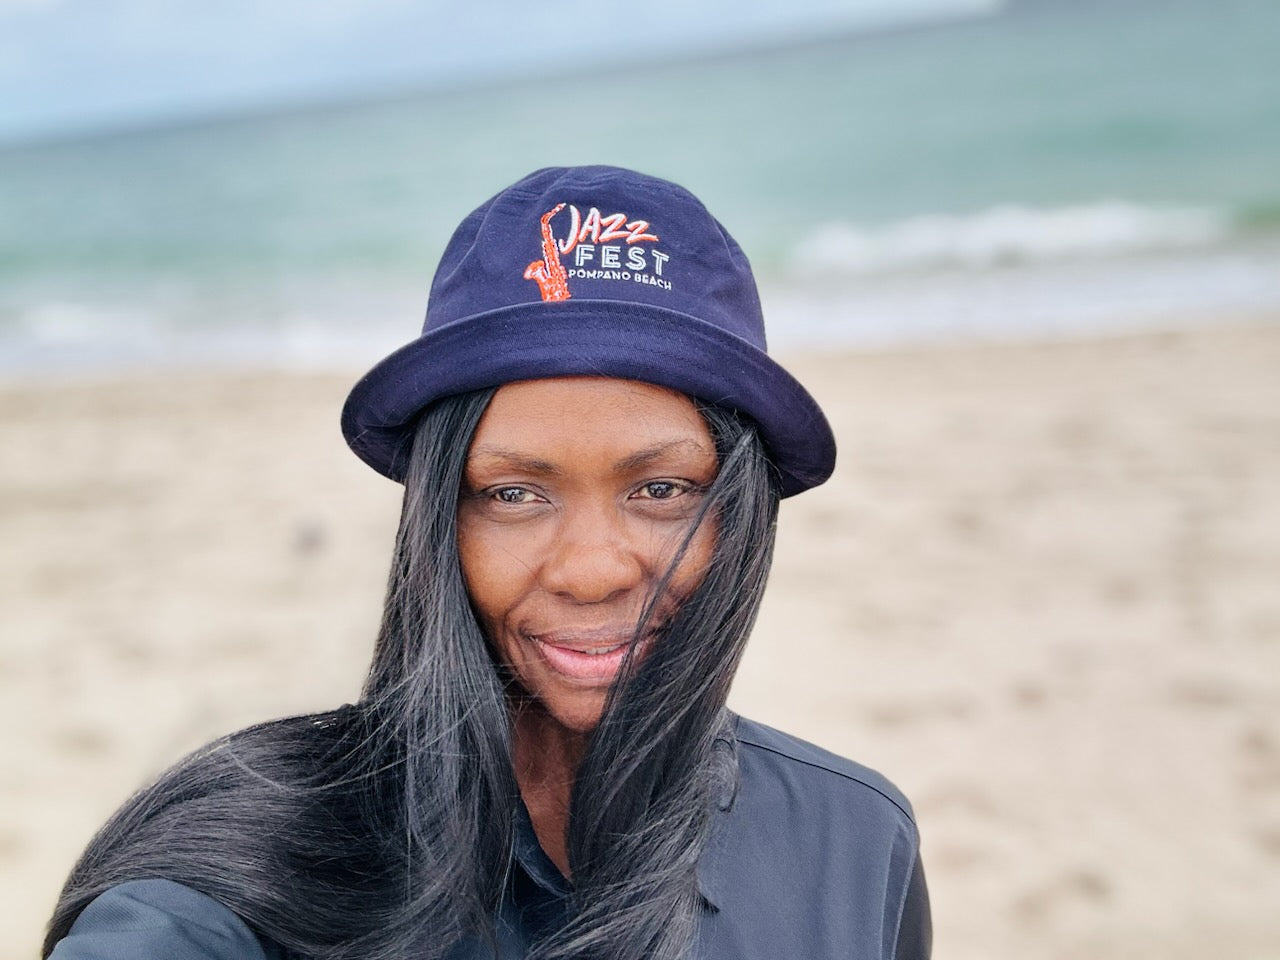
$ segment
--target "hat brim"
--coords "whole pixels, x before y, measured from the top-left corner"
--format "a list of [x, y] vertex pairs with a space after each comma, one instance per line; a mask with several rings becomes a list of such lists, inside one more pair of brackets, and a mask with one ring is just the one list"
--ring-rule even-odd
[[353, 387], [342, 412], [342, 430], [353, 452], [381, 474], [402, 482], [416, 422], [423, 410], [439, 398], [516, 381], [564, 376], [607, 376], [649, 382], [747, 414], [757, 423], [768, 454], [780, 473], [782, 497], [790, 496], [826, 481], [834, 469], [835, 444], [831, 429], [815, 400], [783, 367], [754, 345], [696, 317], [652, 305], [613, 300], [570, 300], [518, 304], [458, 320], [425, 334], [380, 361]]

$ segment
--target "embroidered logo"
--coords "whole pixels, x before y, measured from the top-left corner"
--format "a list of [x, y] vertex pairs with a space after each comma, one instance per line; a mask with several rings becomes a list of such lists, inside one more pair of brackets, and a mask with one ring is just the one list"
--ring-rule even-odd
[[[640, 219], [629, 220], [623, 212], [603, 216], [597, 207], [591, 207], [584, 216], [576, 206], [560, 203], [541, 216], [540, 221], [542, 259], [531, 262], [524, 271], [523, 278], [537, 282], [543, 302], [570, 300], [569, 280], [576, 278], [644, 283], [670, 291], [672, 282], [662, 276], [670, 256], [653, 247], [641, 246], [660, 242], [648, 221]], [[552, 222], [567, 206], [569, 213], [567, 234], [562, 238], [555, 238]], [[571, 254], [571, 266], [565, 267], [560, 258]]]
[[570, 298], [566, 272], [559, 259], [556, 242], [553, 236], [550, 224], [551, 219], [564, 208], [565, 204], [561, 203], [540, 217], [543, 259], [531, 262], [525, 270], [523, 278], [537, 281], [543, 302], [562, 301]]

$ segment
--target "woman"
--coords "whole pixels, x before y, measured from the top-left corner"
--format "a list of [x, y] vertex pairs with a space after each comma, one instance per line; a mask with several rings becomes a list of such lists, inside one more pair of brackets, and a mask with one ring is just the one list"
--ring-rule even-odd
[[229, 736], [187, 759], [127, 803], [94, 839], [63, 890], [44, 948], [57, 960], [132, 958], [331, 957], [748, 958], [927, 957], [930, 918], [910, 806], [874, 772], [725, 711], [725, 700], [768, 575], [778, 500], [825, 481], [834, 466], [834, 438], [811, 396], [767, 355], [752, 272], [737, 245], [694, 197], [674, 184], [611, 167], [540, 170], [499, 194], [465, 220], [451, 239], [434, 280], [423, 335], [376, 366], [353, 389], [342, 416], [345, 436], [359, 457], [406, 488], [379, 642], [360, 702], [328, 714], [272, 722]]

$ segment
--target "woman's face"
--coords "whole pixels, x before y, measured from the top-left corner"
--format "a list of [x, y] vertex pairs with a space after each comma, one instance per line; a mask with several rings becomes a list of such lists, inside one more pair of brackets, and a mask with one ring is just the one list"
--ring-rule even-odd
[[[585, 734], [598, 723], [608, 689], [617, 675], [645, 604], [670, 564], [718, 468], [714, 442], [703, 419], [687, 396], [646, 383], [606, 378], [571, 377], [518, 382], [500, 387], [481, 419], [469, 451], [458, 517], [458, 537], [462, 568], [474, 608], [496, 652], [530, 699], [566, 729]], [[713, 523], [702, 523], [673, 577], [636, 655], [642, 656], [653, 635], [701, 581], [710, 561], [714, 537]]]

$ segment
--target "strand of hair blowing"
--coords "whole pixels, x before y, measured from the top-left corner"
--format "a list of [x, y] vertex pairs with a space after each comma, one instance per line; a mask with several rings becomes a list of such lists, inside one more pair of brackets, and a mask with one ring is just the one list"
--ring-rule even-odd
[[411, 859], [406, 888], [411, 892], [402, 921], [417, 927], [419, 938], [413, 957], [442, 957], [458, 940], [474, 935], [493, 943], [493, 924], [510, 870], [514, 808], [518, 791], [511, 764], [510, 717], [505, 691], [470, 605], [457, 548], [457, 506], [471, 437], [494, 391], [486, 389], [435, 405], [417, 431], [405, 480], [405, 495], [384, 617], [362, 700], [382, 717], [381, 735], [397, 745], [403, 785], [401, 830]]
[[701, 407], [720, 452], [721, 468], [696, 522], [716, 523], [716, 545], [706, 578], [639, 664], [630, 662], [613, 688], [575, 780], [568, 842], [576, 910], [570, 924], [530, 954], [539, 960], [570, 957], [603, 960], [674, 960], [688, 955], [701, 903], [695, 868], [708, 839], [711, 811], [728, 779], [736, 775], [735, 754], [724, 749], [725, 704], [732, 680], [759, 607], [771, 562], [778, 505], [777, 481], [753, 426], [717, 407]]
[[361, 703], [324, 714], [273, 721], [232, 734], [188, 756], [124, 804], [91, 841], [61, 892], [42, 950], [47, 957], [89, 901], [129, 879], [162, 878], [185, 884], [225, 904], [256, 930], [296, 955], [327, 960], [395, 960], [442, 957], [463, 936], [489, 937], [510, 860], [511, 811], [515, 798], [505, 697], [470, 609], [459, 567], [454, 530], [457, 496], [470, 438], [492, 392], [442, 400], [425, 415], [415, 440], [384, 618]]

